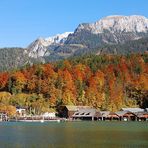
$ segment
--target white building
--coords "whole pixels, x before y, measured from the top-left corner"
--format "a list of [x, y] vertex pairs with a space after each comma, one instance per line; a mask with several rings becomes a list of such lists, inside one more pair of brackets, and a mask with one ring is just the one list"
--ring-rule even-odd
[[47, 112], [43, 114], [43, 117], [46, 118], [55, 118], [56, 117], [56, 113], [54, 112]]
[[18, 108], [17, 110], [16, 108], [16, 114], [18, 114], [20, 116], [26, 116], [26, 109], [22, 108]]

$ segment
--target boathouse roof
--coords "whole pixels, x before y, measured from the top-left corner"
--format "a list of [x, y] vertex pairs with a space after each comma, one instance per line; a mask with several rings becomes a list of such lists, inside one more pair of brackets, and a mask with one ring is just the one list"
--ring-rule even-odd
[[148, 115], [148, 112], [139, 112], [135, 114], [138, 116], [136, 117], [143, 117], [144, 115]]
[[127, 113], [131, 113], [128, 111], [117, 111], [119, 112], [115, 112], [118, 116], [122, 116], [126, 114]]
[[95, 109], [91, 108], [87, 108], [85, 109], [80, 109], [72, 115], [74, 116], [72, 117], [93, 117], [101, 115], [100, 114], [100, 112]]
[[144, 112], [144, 109], [140, 108], [122, 108], [121, 111], [129, 111], [133, 113], [140, 112]]
[[106, 117], [109, 116], [110, 112], [111, 111], [102, 111], [100, 112], [102, 117]]
[[133, 116], [137, 116], [137, 114], [133, 112], [129, 111], [119, 111], [115, 113], [117, 114], [117, 115], [121, 117], [122, 116], [126, 115], [127, 114], [132, 114]]
[[70, 111], [77, 111], [78, 110], [77, 106], [68, 105], [64, 106]]
[[69, 105], [64, 106], [70, 111], [78, 111], [80, 109], [91, 109], [93, 107], [89, 106], [79, 106]]

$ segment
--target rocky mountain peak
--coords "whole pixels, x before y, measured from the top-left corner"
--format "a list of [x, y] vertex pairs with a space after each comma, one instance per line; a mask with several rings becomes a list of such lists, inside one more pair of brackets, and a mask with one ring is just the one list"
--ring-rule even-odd
[[26, 63], [30, 63], [30, 64], [42, 62], [42, 63], [46, 62], [59, 60], [61, 59], [65, 59], [69, 57], [78, 56], [88, 54], [120, 54], [139, 53], [143, 53], [148, 51], [147, 46], [148, 48], [148, 21], [147, 17], [135, 15], [129, 16], [115, 15], [111, 15], [113, 16], [108, 16], [101, 19], [93, 23], [83, 23], [79, 25], [76, 29], [74, 33], [70, 32], [66, 32], [62, 34], [58, 34], [54, 36], [46, 38], [39, 38], [32, 42], [27, 48], [22, 49], [12, 48], [14, 49], [9, 48], [5, 48], [0, 50], [0, 55], [4, 55], [5, 59], [0, 57], [0, 69], [14, 68], [15, 67], [26, 65]]
[[72, 32], [66, 32], [62, 34], [58, 34], [54, 36], [46, 38], [43, 38], [41, 37], [32, 42], [28, 47], [29, 58], [30, 57], [35, 58], [39, 57], [43, 57], [45, 54], [47, 50], [50, 45], [59, 44], [59, 45], [64, 43], [68, 36], [68, 35], [74, 33]]
[[68, 35], [74, 33], [72, 32], [65, 32], [65, 33], [54, 35], [56, 36], [49, 37], [45, 39], [47, 42], [52, 44], [55, 43], [64, 43], [68, 36]]
[[146, 17], [137, 15], [128, 16], [124, 16], [115, 15], [111, 16], [108, 16], [100, 20], [93, 23], [88, 24], [84, 23], [78, 26], [77, 30], [75, 31], [80, 31], [84, 29], [91, 32], [92, 33], [96, 34], [103, 33], [105, 29], [106, 30], [113, 33], [116, 32], [148, 32], [148, 19]]
[[52, 55], [57, 55], [57, 56], [61, 55], [68, 56], [74, 53], [75, 52], [83, 49], [85, 51], [87, 47], [88, 50], [97, 48], [105, 44], [110, 44], [108, 45], [124, 43], [128, 41], [137, 40], [141, 38], [148, 37], [148, 20], [146, 17], [137, 15], [126, 16], [118, 15], [111, 15], [113, 16], [108, 16], [101, 19], [93, 23], [83, 23], [78, 26], [74, 33], [72, 32], [67, 32], [46, 38], [39, 38], [33, 42], [29, 45], [28, 50], [29, 57], [33, 58], [44, 57]]

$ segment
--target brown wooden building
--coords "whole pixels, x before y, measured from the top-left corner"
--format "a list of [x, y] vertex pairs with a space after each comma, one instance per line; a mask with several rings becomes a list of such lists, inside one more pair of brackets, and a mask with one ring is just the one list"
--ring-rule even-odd
[[101, 120], [119, 120], [119, 117], [116, 113], [108, 111], [101, 111], [100, 114], [101, 112], [101, 117], [98, 118]]
[[137, 114], [137, 120], [140, 121], [147, 121], [148, 119], [148, 112], [140, 112], [138, 113]]
[[65, 106], [60, 106], [58, 109], [59, 116], [63, 118], [67, 118], [77, 120], [77, 119], [84, 120], [111, 120], [128, 121], [144, 121], [148, 120], [148, 112], [143, 109], [139, 108], [124, 108], [120, 111], [116, 112], [104, 111], [99, 111], [93, 108], [94, 107], [86, 106], [79, 106], [67, 105]]
[[91, 121], [95, 120], [99, 120], [97, 119], [101, 116], [100, 111], [95, 110], [97, 109], [90, 108], [86, 108], [84, 109], [80, 109], [73, 114], [72, 116], [73, 120], [78, 120], [76, 119], [83, 120], [93, 120]]
[[73, 118], [72, 115], [75, 115], [73, 114], [81, 109], [88, 109], [89, 107], [89, 109], [93, 107], [87, 106], [76, 106], [70, 105], [66, 105], [64, 106], [60, 106], [58, 109], [59, 116], [65, 118]]
[[129, 111], [121, 111], [115, 112], [105, 111], [101, 111], [102, 119], [100, 116], [100, 120], [113, 120], [128, 121], [136, 121], [137, 119], [137, 115], [136, 114]]
[[125, 121], [137, 121], [137, 115], [135, 113], [128, 111], [119, 111], [115, 113], [118, 115], [118, 116], [121, 122], [122, 120]]

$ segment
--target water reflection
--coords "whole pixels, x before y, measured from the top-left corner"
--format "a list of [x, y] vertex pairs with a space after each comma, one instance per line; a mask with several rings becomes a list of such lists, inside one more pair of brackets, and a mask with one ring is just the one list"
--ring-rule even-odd
[[67, 148], [78, 147], [82, 148], [91, 147], [91, 148], [96, 147], [135, 147], [148, 147], [148, 129], [147, 122], [74, 122], [52, 123], [48, 123], [0, 123], [0, 147], [6, 147], [10, 148], [15, 147], [24, 148], [41, 147], [60, 147]]

